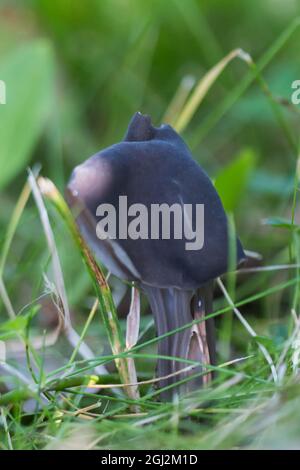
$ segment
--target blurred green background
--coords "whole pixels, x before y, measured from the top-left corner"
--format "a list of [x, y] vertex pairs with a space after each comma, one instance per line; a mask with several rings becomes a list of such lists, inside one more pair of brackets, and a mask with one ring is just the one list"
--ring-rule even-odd
[[[3, 240], [8, 222], [27, 176], [26, 167], [41, 164], [41, 174], [50, 177], [62, 191], [72, 168], [100, 149], [121, 139], [131, 116], [137, 110], [151, 115], [154, 123], [158, 126], [170, 102], [184, 77], [192, 77], [197, 81], [232, 49], [240, 47], [250, 54], [255, 62], [275, 46], [276, 52], [262, 73], [273, 95], [290, 103], [292, 81], [299, 78], [299, 30], [295, 32], [280, 49], [275, 42], [298, 14], [299, 2], [292, 0], [241, 1], [191, 0], [91, 0], [87, 2], [62, 0], [0, 1], [0, 79], [5, 80], [7, 88], [7, 105], [0, 105], [0, 186], [1, 196], [0, 219], [0, 244]], [[236, 228], [245, 248], [262, 253], [265, 263], [284, 262], [288, 260], [289, 231], [264, 225], [261, 220], [276, 216], [289, 219], [291, 215], [297, 149], [290, 144], [266, 96], [255, 80], [242, 94], [237, 91], [250, 72], [245, 62], [235, 59], [227, 68], [212, 87], [184, 133], [184, 137], [192, 149], [194, 156], [212, 178], [217, 178], [217, 186], [230, 211], [234, 211]], [[23, 215], [5, 266], [5, 284], [16, 311], [37, 297], [43, 289], [42, 273], [47, 270], [49, 258], [36, 208], [31, 200]], [[61, 222], [55, 218], [56, 234], [64, 269], [70, 302], [73, 308], [83, 308], [87, 294], [92, 292], [91, 286]], [[281, 112], [290, 133], [296, 136], [299, 110], [281, 106]], [[275, 319], [281, 315], [280, 302], [264, 306], [264, 313], [256, 312], [259, 318]], [[255, 291], [262, 280], [255, 281], [251, 279], [242, 289], [243, 294]], [[287, 274], [278, 273], [277, 278], [286, 278]], [[228, 108], [221, 118], [222, 106]]]

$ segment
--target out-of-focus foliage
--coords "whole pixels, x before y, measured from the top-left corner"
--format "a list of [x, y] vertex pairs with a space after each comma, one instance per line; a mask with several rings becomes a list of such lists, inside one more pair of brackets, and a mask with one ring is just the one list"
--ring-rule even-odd
[[239, 204], [240, 200], [247, 189], [247, 184], [253, 170], [255, 162], [255, 154], [249, 149], [245, 149], [231, 162], [223, 169], [221, 171], [218, 175], [215, 182], [215, 186], [220, 196], [225, 209], [228, 212], [232, 212]]
[[53, 101], [53, 89], [54, 77], [51, 45], [47, 42], [35, 41], [10, 53], [7, 59], [0, 62], [0, 75], [9, 88], [9, 94], [4, 105], [0, 109], [0, 163], [1, 167], [0, 180], [0, 188], [7, 184], [19, 171], [24, 169], [40, 136], [43, 129]]

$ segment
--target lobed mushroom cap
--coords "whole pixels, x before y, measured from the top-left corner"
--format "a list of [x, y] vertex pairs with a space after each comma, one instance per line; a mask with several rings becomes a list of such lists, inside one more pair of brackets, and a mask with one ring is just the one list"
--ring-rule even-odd
[[[136, 112], [131, 121], [124, 140], [99, 152], [74, 169], [66, 191], [67, 199], [76, 216], [80, 230], [99, 258], [113, 274], [128, 280], [135, 280], [152, 286], [194, 289], [226, 272], [228, 264], [228, 240], [227, 219], [220, 199], [211, 181], [199, 164], [194, 161], [188, 148], [182, 139], [170, 125], [163, 125], [157, 128], [152, 125], [149, 117]], [[204, 244], [202, 249], [188, 251], [186, 245], [187, 239], [136, 239], [99, 240], [96, 235], [96, 227], [97, 221], [96, 210], [99, 205], [105, 203], [113, 204], [118, 214], [119, 196], [127, 196], [128, 206], [137, 203], [142, 203], [151, 211], [151, 204], [193, 204], [204, 204]], [[241, 244], [237, 238], [237, 263], [245, 258]], [[149, 219], [149, 232], [152, 223]]]

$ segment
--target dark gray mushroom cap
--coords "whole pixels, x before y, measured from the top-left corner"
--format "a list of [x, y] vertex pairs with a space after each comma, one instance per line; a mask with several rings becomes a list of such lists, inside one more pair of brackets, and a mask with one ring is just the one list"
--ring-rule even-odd
[[[76, 216], [81, 232], [100, 259], [112, 273], [124, 279], [140, 281], [145, 284], [160, 287], [196, 288], [226, 272], [228, 264], [228, 240], [227, 219], [220, 199], [211, 181], [204, 171], [193, 159], [191, 153], [182, 139], [170, 125], [163, 125], [157, 128], [151, 125], [150, 117], [137, 113], [133, 116], [124, 140], [99, 152], [74, 169], [67, 188], [67, 199]], [[99, 205], [105, 203], [113, 204], [118, 214], [119, 196], [127, 196], [128, 206], [137, 203], [142, 203], [151, 211], [151, 204], [193, 204], [204, 204], [204, 244], [202, 249], [187, 251], [186, 246], [187, 238], [173, 239], [171, 231], [171, 239], [133, 239], [99, 240], [96, 235], [96, 228], [97, 221], [96, 210]], [[239, 240], [237, 240], [237, 261], [240, 262], [245, 256]], [[152, 223], [149, 219], [149, 232]]]

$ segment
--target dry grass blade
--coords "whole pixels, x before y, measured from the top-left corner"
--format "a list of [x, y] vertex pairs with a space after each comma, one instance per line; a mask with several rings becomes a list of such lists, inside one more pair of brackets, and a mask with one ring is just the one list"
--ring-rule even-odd
[[[125, 352], [125, 342], [122, 336], [121, 330], [115, 306], [108, 283], [99, 266], [96, 262], [89, 248], [82, 237], [76, 224], [72, 214], [64, 199], [50, 179], [43, 178], [39, 178], [38, 183], [42, 192], [54, 205], [56, 209], [62, 217], [66, 224], [82, 256], [95, 288], [99, 302], [100, 310], [105, 328], [109, 339], [113, 354], [117, 356]], [[116, 357], [115, 361], [120, 377], [122, 383], [126, 384], [125, 390], [129, 398], [136, 399], [131, 387], [126, 385], [130, 383], [128, 362], [128, 358], [120, 357]]]
[[66, 329], [71, 324], [69, 307], [68, 305], [67, 298], [62, 271], [54, 237], [48, 215], [41, 193], [36, 182], [36, 180], [32, 172], [29, 171], [28, 181], [32, 189], [33, 195], [37, 206], [44, 231], [50, 253], [51, 257], [53, 273], [55, 288], [57, 291], [60, 301], [62, 305], [63, 315], [65, 325], [64, 326]]
[[240, 49], [235, 49], [227, 55], [210, 70], [206, 73], [202, 79], [201, 79], [183, 108], [181, 112], [174, 125], [175, 129], [179, 132], [181, 132], [186, 128], [200, 104], [213, 84], [228, 64], [234, 59], [238, 57], [244, 60], [248, 61], [250, 56]]
[[129, 350], [136, 345], [139, 336], [140, 316], [140, 296], [139, 291], [133, 284], [131, 291], [131, 300], [130, 309], [127, 318], [126, 341], [126, 348]]
[[[139, 335], [140, 317], [140, 295], [138, 290], [133, 284], [131, 291], [131, 300], [130, 309], [127, 317], [126, 338], [126, 350], [130, 351], [131, 348], [135, 346], [138, 340]], [[137, 376], [134, 358], [128, 358], [128, 364], [129, 378], [131, 383], [134, 384], [132, 392], [135, 396], [136, 400], [140, 398], [137, 382]]]
[[178, 88], [165, 113], [162, 119], [162, 123], [167, 123], [173, 126], [175, 125], [177, 119], [179, 114], [185, 103], [191, 91], [195, 84], [195, 78], [192, 76], [184, 76], [180, 83]]
[[[72, 326], [70, 317], [70, 313], [67, 298], [62, 271], [54, 237], [48, 215], [41, 193], [33, 174], [30, 170], [28, 179], [39, 213], [47, 241], [48, 247], [51, 255], [53, 274], [54, 279], [55, 293], [57, 297], [57, 304], [61, 307], [60, 310], [64, 321], [63, 330], [67, 338], [73, 347], [76, 347], [80, 340], [79, 336]], [[83, 342], [81, 342], [78, 353], [85, 359], [93, 359], [95, 356], [88, 346]], [[103, 366], [96, 366], [95, 369], [98, 374], [106, 374], [107, 372]]]

